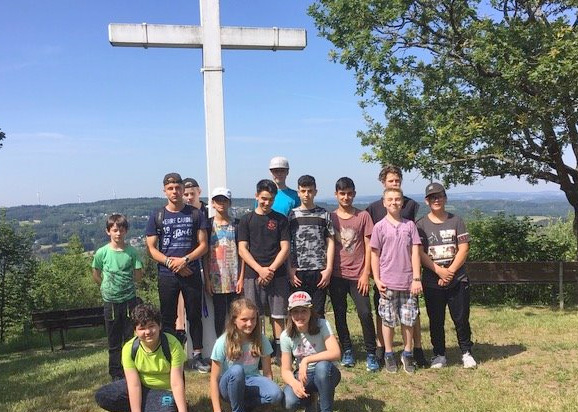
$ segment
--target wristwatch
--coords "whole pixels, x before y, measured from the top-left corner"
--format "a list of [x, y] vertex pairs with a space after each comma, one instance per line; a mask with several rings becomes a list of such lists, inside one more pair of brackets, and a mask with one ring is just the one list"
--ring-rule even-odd
[[184, 258], [185, 259], [185, 263], [187, 263], [188, 264], [190, 260], [187, 254]]

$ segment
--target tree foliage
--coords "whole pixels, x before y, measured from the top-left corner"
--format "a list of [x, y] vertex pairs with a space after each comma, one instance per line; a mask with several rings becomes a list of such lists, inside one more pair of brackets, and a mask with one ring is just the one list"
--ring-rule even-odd
[[6, 137], [5, 133], [0, 129], [0, 147], [1, 149], [3, 145], [2, 140], [4, 140]]
[[8, 333], [12, 332], [21, 333], [24, 322], [30, 315], [32, 304], [31, 294], [36, 272], [37, 262], [32, 253], [33, 238], [31, 232], [19, 230], [17, 226], [6, 220], [5, 212], [3, 210], [0, 214], [0, 342], [4, 342]]
[[[399, 164], [405, 170], [416, 169], [426, 178], [440, 178], [447, 184], [454, 183], [469, 184], [482, 177], [512, 175], [531, 182], [546, 181], [560, 185], [573, 209], [578, 210], [578, 171], [575, 166], [578, 153], [578, 81], [578, 54], [577, 1], [497, 0], [482, 1], [426, 0], [318, 0], [308, 9], [321, 34], [334, 44], [333, 59], [355, 72], [361, 102], [367, 121], [367, 130], [358, 132], [362, 144], [371, 148], [366, 160]], [[376, 118], [381, 108], [385, 109], [382, 119]]]
[[102, 305], [99, 291], [92, 278], [90, 265], [92, 260], [86, 255], [78, 236], [74, 235], [70, 239], [65, 253], [52, 255], [49, 260], [41, 263], [38, 275], [37, 284], [34, 290], [34, 298], [35, 308], [41, 311], [95, 306]]
[[563, 260], [568, 252], [572, 250], [571, 246], [554, 236], [547, 236], [552, 229], [551, 227], [544, 230], [533, 224], [528, 217], [519, 218], [501, 213], [491, 217], [475, 213], [473, 220], [468, 222], [468, 231], [471, 237], [468, 260], [473, 261], [524, 262], [557, 261]]

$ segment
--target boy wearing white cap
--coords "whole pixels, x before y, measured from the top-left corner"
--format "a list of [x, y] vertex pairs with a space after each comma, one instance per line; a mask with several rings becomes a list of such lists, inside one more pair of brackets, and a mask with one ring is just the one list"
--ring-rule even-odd
[[287, 158], [280, 156], [275, 156], [270, 161], [269, 170], [278, 189], [272, 208], [273, 210], [286, 216], [288, 216], [289, 212], [293, 209], [300, 206], [300, 200], [296, 191], [286, 186], [286, 179], [289, 173], [289, 163]]
[[243, 290], [244, 264], [239, 258], [237, 245], [238, 241], [238, 228], [239, 220], [231, 218], [228, 213], [231, 203], [231, 191], [223, 187], [217, 187], [211, 193], [211, 204], [215, 212], [214, 217], [210, 218], [209, 252], [206, 256], [205, 287], [208, 294], [212, 296], [214, 308], [214, 322], [216, 335], [220, 336], [224, 330], [226, 317], [231, 302], [240, 296]]

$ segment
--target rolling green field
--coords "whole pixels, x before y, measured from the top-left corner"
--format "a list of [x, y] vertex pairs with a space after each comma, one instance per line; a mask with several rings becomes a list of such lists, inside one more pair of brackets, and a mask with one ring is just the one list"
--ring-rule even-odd
[[[340, 412], [413, 411], [578, 411], [578, 311], [573, 309], [562, 312], [542, 307], [487, 307], [473, 306], [472, 311], [472, 327], [475, 341], [474, 354], [479, 363], [478, 370], [466, 370], [462, 368], [452, 326], [447, 324], [448, 368], [440, 370], [419, 370], [415, 375], [408, 375], [401, 371], [394, 375], [383, 372], [371, 373], [365, 371], [365, 357], [360, 348], [361, 338], [357, 320], [350, 314], [349, 322], [355, 339], [358, 362], [353, 369], [342, 370], [342, 381], [337, 388], [335, 410]], [[0, 411], [12, 412], [47, 411], [100, 411], [93, 399], [94, 390], [108, 381], [106, 342], [101, 338], [70, 343], [70, 350], [51, 353], [49, 347], [0, 355]], [[207, 412], [212, 411], [208, 394], [208, 376], [186, 371], [187, 396], [191, 411]], [[424, 331], [424, 347], [428, 353], [430, 349], [426, 315], [422, 320]], [[279, 369], [274, 367], [275, 378], [279, 379]]]

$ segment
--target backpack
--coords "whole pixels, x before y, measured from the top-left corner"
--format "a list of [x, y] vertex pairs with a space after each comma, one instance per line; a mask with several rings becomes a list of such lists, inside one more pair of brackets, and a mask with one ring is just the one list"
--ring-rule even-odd
[[[169, 364], [171, 363], [172, 357], [169, 344], [168, 339], [165, 333], [160, 333], [160, 339], [162, 351]], [[131, 357], [133, 361], [135, 361], [137, 352], [140, 346], [140, 340], [137, 336], [133, 342], [131, 350]]]
[[[163, 222], [166, 208], [164, 206], [156, 211], [154, 220], [155, 222], [156, 233], [160, 243], [163, 233]], [[199, 219], [199, 213], [200, 213], [199, 209], [189, 205], [185, 205], [185, 207], [181, 210], [187, 214], [186, 209], [190, 210], [190, 214], [192, 217], [193, 221]]]

